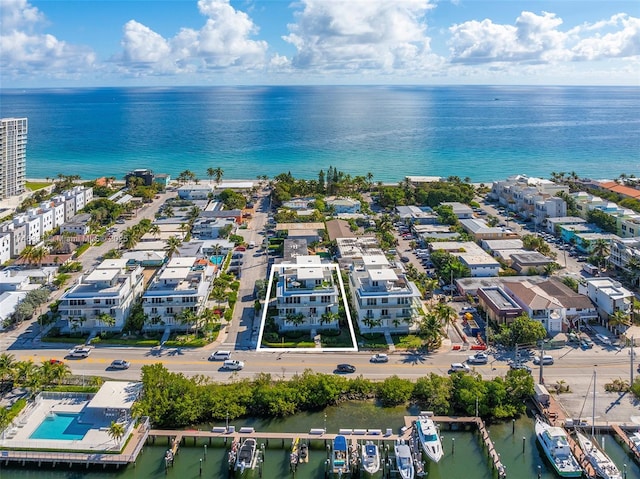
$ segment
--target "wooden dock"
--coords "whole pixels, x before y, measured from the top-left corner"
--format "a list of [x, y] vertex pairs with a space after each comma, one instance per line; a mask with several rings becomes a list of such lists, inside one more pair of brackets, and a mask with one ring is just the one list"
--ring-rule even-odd
[[640, 452], [634, 446], [631, 440], [627, 434], [623, 430], [620, 426], [616, 424], [612, 424], [611, 426], [614, 432], [617, 436], [630, 450], [634, 456], [635, 460], [640, 463]]
[[595, 470], [582, 450], [576, 440], [569, 434], [567, 435], [568, 442], [572, 453], [582, 468], [584, 472], [583, 473], [587, 478], [591, 479], [595, 479], [597, 476]]

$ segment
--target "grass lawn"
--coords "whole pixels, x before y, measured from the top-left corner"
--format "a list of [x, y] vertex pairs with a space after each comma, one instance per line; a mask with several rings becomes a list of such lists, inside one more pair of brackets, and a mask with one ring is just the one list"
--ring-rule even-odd
[[26, 189], [33, 191], [35, 191], [46, 187], [51, 185], [53, 183], [41, 182], [32, 182], [26, 181], [25, 184]]
[[389, 347], [383, 333], [368, 333], [367, 334], [359, 335], [357, 337], [358, 343], [360, 348], [371, 349], [376, 349], [385, 350]]
[[410, 334], [399, 335], [397, 334], [392, 336], [394, 343], [398, 349], [404, 349], [408, 350], [413, 349], [420, 349], [422, 346], [422, 340], [419, 336]]

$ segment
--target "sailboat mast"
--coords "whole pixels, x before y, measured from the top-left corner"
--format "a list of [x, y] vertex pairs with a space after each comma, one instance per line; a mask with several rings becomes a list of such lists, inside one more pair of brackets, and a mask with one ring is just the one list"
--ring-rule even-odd
[[592, 438], [595, 437], [595, 416], [596, 394], [596, 372], [594, 369], [593, 376], [593, 394], [592, 415], [592, 421], [591, 434]]

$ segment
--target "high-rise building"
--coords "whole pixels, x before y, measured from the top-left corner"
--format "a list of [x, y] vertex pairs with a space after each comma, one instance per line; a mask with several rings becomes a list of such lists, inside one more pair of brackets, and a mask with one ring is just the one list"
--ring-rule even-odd
[[2, 118], [0, 121], [0, 200], [8, 197], [22, 194], [25, 190], [26, 161], [27, 127], [27, 118]]

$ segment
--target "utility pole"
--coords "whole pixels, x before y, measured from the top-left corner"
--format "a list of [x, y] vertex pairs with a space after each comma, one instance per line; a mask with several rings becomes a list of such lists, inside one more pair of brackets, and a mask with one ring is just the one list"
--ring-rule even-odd
[[631, 339], [630, 350], [630, 385], [633, 385], [634, 377], [634, 338], [632, 335]]
[[540, 367], [539, 374], [539, 384], [544, 384], [543, 371], [543, 367], [544, 363], [543, 359], [544, 347], [544, 342], [545, 341], [541, 340], [540, 345], [540, 354], [539, 359], [540, 359], [539, 363]]

